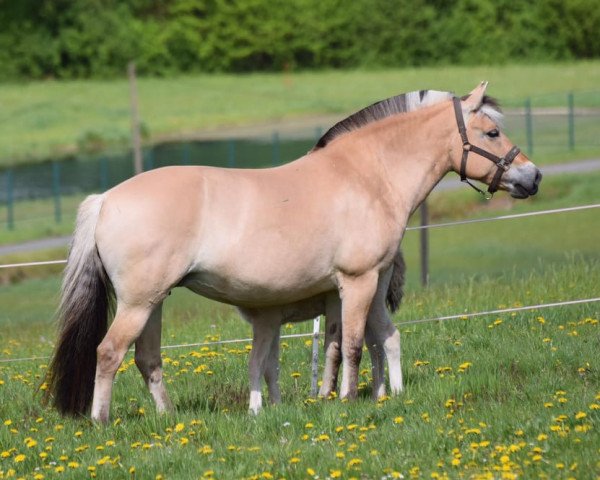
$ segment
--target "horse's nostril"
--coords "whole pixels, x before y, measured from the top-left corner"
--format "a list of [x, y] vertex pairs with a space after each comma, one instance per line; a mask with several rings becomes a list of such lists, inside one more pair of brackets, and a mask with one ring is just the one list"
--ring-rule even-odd
[[534, 182], [535, 186], [537, 187], [540, 183], [542, 179], [542, 174], [540, 170], [538, 168], [537, 173]]

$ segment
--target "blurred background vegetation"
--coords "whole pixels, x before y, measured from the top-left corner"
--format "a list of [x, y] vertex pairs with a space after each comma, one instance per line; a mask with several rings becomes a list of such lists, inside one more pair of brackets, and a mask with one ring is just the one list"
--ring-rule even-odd
[[285, 71], [297, 69], [384, 67], [547, 61], [600, 57], [600, 11], [597, 0], [439, 0], [240, 0], [0, 0], [0, 80], [108, 78], [122, 76], [128, 61], [135, 60], [140, 75], [167, 76], [184, 72], [220, 72]]

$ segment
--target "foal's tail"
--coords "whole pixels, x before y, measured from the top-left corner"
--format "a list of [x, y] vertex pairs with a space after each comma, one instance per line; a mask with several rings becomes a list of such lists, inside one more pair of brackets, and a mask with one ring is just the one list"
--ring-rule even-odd
[[112, 302], [113, 292], [97, 250], [95, 239], [95, 230], [104, 197], [103, 195], [91, 195], [81, 205], [78, 212], [76, 226], [63, 279], [60, 305], [58, 310], [59, 336], [46, 378], [47, 388], [44, 398], [47, 402], [49, 398], [60, 413], [73, 415], [85, 414], [92, 400], [95, 376], [96, 360], [96, 349], [107, 330], [107, 319]]
[[403, 296], [403, 288], [405, 281], [405, 277], [406, 265], [403, 256], [402, 251], [398, 250], [394, 259], [392, 267], [392, 274], [386, 297], [386, 303], [390, 312], [395, 313], [399, 307]]

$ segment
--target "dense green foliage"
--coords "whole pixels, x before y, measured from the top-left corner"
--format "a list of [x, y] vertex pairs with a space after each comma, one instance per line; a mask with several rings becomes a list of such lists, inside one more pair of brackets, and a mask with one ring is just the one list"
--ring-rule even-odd
[[600, 13], [595, 0], [542, 0], [535, 2], [500, 0], [333, 0], [155, 0], [25, 0], [10, 2], [0, 0], [0, 79], [109, 77], [122, 74], [128, 61], [134, 59], [141, 73], [155, 75], [194, 71], [276, 71], [303, 68], [375, 66], [381, 67], [457, 63], [469, 64], [599, 57], [600, 53]]

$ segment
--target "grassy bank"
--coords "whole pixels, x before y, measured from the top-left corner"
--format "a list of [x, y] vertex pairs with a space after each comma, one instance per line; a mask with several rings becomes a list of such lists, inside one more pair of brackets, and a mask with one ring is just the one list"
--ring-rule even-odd
[[[376, 404], [369, 399], [369, 363], [363, 359], [361, 400], [351, 403], [309, 399], [310, 347], [301, 339], [285, 340], [281, 353], [283, 405], [267, 408], [256, 418], [247, 415], [247, 349], [245, 344], [164, 351], [165, 375], [177, 411], [158, 417], [130, 356], [126, 359], [116, 380], [111, 425], [102, 429], [83, 419], [66, 419], [41, 406], [35, 392], [45, 370], [45, 360], [0, 365], [0, 477], [43, 478], [252, 478], [521, 478], [586, 479], [598, 476], [600, 381], [597, 348], [600, 337], [598, 304], [417, 325], [402, 325], [403, 321], [453, 313], [597, 295], [600, 272], [599, 262], [573, 258], [559, 263], [546, 262], [532, 271], [508, 273], [501, 282], [484, 277], [474, 283], [457, 273], [454, 282], [424, 290], [410, 288], [395, 322], [400, 324], [403, 340], [403, 369], [407, 385], [404, 395]], [[49, 353], [54, 336], [49, 313], [55, 305], [57, 280], [34, 280], [2, 289], [2, 359]], [[166, 304], [163, 344], [248, 337], [249, 329], [231, 308], [203, 300], [177, 289]], [[309, 324], [284, 327], [284, 333], [307, 332]]]
[[[431, 88], [467, 93], [482, 79], [491, 81], [490, 93], [499, 98], [508, 106], [521, 106], [525, 97], [533, 97], [534, 107], [564, 106], [566, 91], [585, 92], [597, 90], [600, 76], [600, 61], [591, 61], [553, 65], [514, 65], [479, 67], [451, 67], [372, 71], [335, 71], [282, 74], [222, 75], [187, 76], [167, 79], [139, 78], [140, 108], [145, 130], [151, 140], [167, 135], [191, 136], [199, 131], [268, 122], [275, 124], [281, 120], [332, 113], [341, 114], [352, 112], [374, 101], [406, 91]], [[94, 146], [127, 144], [129, 137], [129, 90], [126, 80], [118, 81], [53, 81], [0, 85], [0, 165], [34, 161]], [[598, 106], [584, 96], [582, 106]]]

